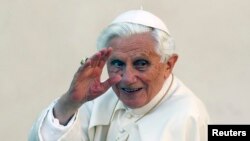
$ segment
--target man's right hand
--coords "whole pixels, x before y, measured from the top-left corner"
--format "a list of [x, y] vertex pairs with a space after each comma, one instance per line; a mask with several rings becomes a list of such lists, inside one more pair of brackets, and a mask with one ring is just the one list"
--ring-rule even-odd
[[81, 105], [86, 102], [94, 99], [106, 92], [111, 86], [117, 83], [121, 80], [121, 76], [118, 75], [114, 77], [110, 78], [103, 82], [100, 81], [101, 75], [106, 62], [112, 51], [112, 47], [110, 47], [101, 50], [95, 54], [84, 63], [78, 70], [75, 74], [69, 89], [58, 101], [54, 107], [54, 116], [58, 119], [59, 119], [60, 124], [61, 124], [65, 125], [76, 112]]

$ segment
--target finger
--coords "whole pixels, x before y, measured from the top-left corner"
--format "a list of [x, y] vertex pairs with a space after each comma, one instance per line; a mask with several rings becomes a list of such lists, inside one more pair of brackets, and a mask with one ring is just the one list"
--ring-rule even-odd
[[90, 66], [91, 64], [91, 62], [89, 58], [87, 61], [86, 59], [86, 62], [80, 66], [77, 72], [81, 71], [86, 68]]
[[99, 64], [97, 65], [101, 68], [103, 68], [105, 66], [106, 62], [106, 60], [102, 60], [104, 59], [100, 60]]
[[91, 61], [89, 60], [87, 60], [84, 64], [80, 66], [74, 76], [74, 80], [81, 80], [82, 76], [85, 76], [83, 74], [87, 72], [85, 71], [89, 70], [87, 68], [91, 65]]
[[108, 51], [105, 47], [104, 49], [101, 50], [94, 55], [91, 59], [93, 61], [91, 65], [93, 67], [99, 66], [100, 63], [103, 57], [105, 57]]
[[89, 60], [91, 61], [91, 67], [94, 67], [98, 65], [100, 60], [101, 54], [102, 53], [98, 52], [92, 56]]
[[117, 83], [122, 79], [120, 75], [117, 75], [108, 79], [102, 83], [101, 83], [103, 90], [104, 91], [108, 90], [111, 86]]
[[110, 47], [106, 49], [105, 54], [103, 54], [102, 58], [101, 58], [98, 66], [102, 68], [103, 68], [109, 57], [111, 55], [112, 49], [111, 47]]
[[81, 65], [82, 68], [86, 68], [90, 66], [91, 64], [91, 60], [89, 59], [87, 59], [83, 65]]
[[109, 47], [107, 50], [106, 57], [106, 61], [110, 56], [111, 54], [113, 49], [111, 48], [113, 47]]
[[101, 52], [100, 50], [101, 56], [99, 60], [98, 65], [100, 68], [100, 64], [103, 64], [103, 62], [105, 59], [105, 57], [107, 53], [107, 49], [105, 48], [106, 49], [102, 49]]

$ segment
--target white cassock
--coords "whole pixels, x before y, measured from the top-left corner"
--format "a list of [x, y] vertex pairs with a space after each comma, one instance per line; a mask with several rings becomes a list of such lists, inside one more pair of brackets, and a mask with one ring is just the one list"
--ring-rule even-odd
[[29, 141], [56, 141], [60, 140], [65, 141], [141, 141], [207, 141], [207, 125], [209, 120], [208, 115], [203, 103], [177, 78], [173, 75], [173, 82], [166, 96], [165, 93], [169, 87], [172, 79], [172, 75], [166, 81], [158, 94], [146, 105], [137, 109], [129, 109], [120, 102], [111, 88], [106, 94], [105, 94], [92, 101], [85, 103], [66, 126], [59, 125], [58, 120], [54, 119], [52, 112], [53, 107], [55, 102], [45, 110], [34, 124], [30, 134]]

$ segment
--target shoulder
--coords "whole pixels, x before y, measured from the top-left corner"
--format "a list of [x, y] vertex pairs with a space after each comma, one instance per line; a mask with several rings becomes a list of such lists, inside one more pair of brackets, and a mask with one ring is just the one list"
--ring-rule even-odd
[[165, 98], [163, 102], [159, 108], [159, 110], [161, 110], [172, 114], [172, 117], [174, 114], [176, 118], [179, 117], [180, 119], [186, 117], [190, 117], [207, 119], [208, 118], [208, 114], [205, 106], [203, 102], [187, 87], [176, 77], [174, 77], [174, 80], [172, 86], [170, 90], [169, 95], [167, 98]]

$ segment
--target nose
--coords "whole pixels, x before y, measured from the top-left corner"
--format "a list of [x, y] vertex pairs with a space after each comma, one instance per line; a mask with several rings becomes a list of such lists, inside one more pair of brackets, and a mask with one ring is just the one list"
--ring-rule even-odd
[[121, 75], [122, 79], [121, 81], [124, 83], [130, 85], [128, 84], [132, 84], [136, 82], [137, 80], [135, 69], [134, 71], [133, 68], [129, 67], [126, 67], [122, 73]]

